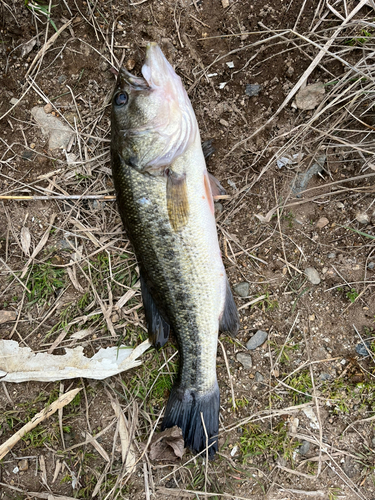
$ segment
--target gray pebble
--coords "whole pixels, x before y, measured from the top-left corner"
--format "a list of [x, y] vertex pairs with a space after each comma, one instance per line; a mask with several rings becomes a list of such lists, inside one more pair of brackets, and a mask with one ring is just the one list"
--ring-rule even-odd
[[309, 453], [310, 446], [310, 442], [303, 440], [302, 439], [301, 445], [298, 450], [298, 452], [302, 455], [307, 455], [308, 451]]
[[256, 372], [255, 375], [255, 381], [258, 383], [262, 383], [264, 381], [264, 377], [260, 372]]
[[370, 218], [368, 214], [364, 213], [357, 213], [356, 215], [356, 219], [359, 223], [364, 224], [364, 225], [369, 223], [370, 222]]
[[35, 155], [35, 153], [33, 151], [29, 150], [24, 150], [22, 154], [22, 159], [25, 160], [32, 160]]
[[328, 254], [328, 258], [330, 259], [334, 259], [336, 257], [336, 253], [332, 252]]
[[321, 281], [318, 273], [316, 269], [312, 267], [308, 267], [310, 268], [306, 268], [304, 272], [308, 279], [312, 284], [314, 284], [318, 285], [320, 282]]
[[234, 291], [241, 297], [248, 297], [249, 295], [249, 291], [250, 287], [249, 283], [245, 282], [241, 282], [233, 287]]
[[370, 269], [371, 270], [375, 268], [375, 262], [369, 262], [367, 266], [369, 270]]
[[104, 60], [100, 63], [99, 67], [102, 72], [104, 72], [108, 70], [109, 66], [109, 64]]
[[20, 99], [15, 98], [11, 98], [10, 100], [10, 104], [13, 105], [14, 105], [18, 104], [19, 100]]
[[370, 350], [371, 343], [369, 342], [364, 342], [366, 343], [361, 343], [357, 344], [356, 349], [357, 354], [364, 357], [369, 356], [368, 348]]
[[266, 341], [268, 337], [268, 333], [264, 331], [260, 330], [258, 330], [249, 340], [246, 345], [247, 349], [249, 350], [253, 350], [260, 346]]
[[217, 202], [214, 205], [215, 211], [215, 215], [220, 215], [223, 211], [223, 205], [221, 203]]
[[319, 379], [322, 381], [327, 381], [331, 379], [332, 378], [330, 374], [328, 373], [323, 372], [319, 375]]
[[375, 446], [375, 436], [374, 438], [373, 436], [372, 441], [373, 446]]
[[246, 86], [245, 93], [250, 97], [254, 96], [258, 96], [261, 89], [261, 86], [258, 84], [247, 84]]
[[59, 84], [63, 84], [67, 79], [68, 78], [64, 75], [62, 75], [58, 77], [58, 82]]
[[60, 250], [68, 249], [72, 249], [72, 247], [69, 243], [68, 240], [62, 239], [60, 240], [58, 240], [55, 245], [57, 249], [62, 249]]
[[242, 364], [245, 369], [251, 369], [252, 367], [252, 359], [250, 355], [246, 353], [242, 352], [241, 352], [237, 354], [236, 359]]

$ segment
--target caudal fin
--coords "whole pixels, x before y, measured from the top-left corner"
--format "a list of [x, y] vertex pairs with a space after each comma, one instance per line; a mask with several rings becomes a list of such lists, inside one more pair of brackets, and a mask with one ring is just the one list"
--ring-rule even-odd
[[213, 458], [218, 448], [218, 434], [219, 420], [220, 398], [219, 388], [216, 381], [211, 391], [203, 394], [193, 390], [184, 389], [179, 384], [173, 387], [168, 401], [162, 425], [162, 430], [172, 427], [176, 425], [182, 429], [182, 433], [185, 441], [185, 446], [198, 453], [205, 449], [207, 445], [207, 440], [205, 431], [203, 426], [201, 414], [203, 414], [204, 422], [208, 438], [208, 448], [209, 457]]

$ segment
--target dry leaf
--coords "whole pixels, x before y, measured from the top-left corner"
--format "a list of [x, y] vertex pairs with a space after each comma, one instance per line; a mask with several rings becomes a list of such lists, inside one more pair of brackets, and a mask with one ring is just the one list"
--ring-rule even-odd
[[158, 434], [155, 434], [150, 448], [150, 460], [167, 461], [175, 461], [178, 459], [182, 458], [185, 451], [184, 444], [184, 440], [181, 429], [177, 425]]
[[259, 213], [260, 214], [254, 214], [260, 221], [262, 223], [269, 223], [271, 220], [275, 212], [275, 209], [271, 209], [266, 215], [267, 216], [263, 216], [263, 215]]
[[329, 220], [325, 217], [321, 217], [316, 224], [316, 228], [320, 229], [323, 228], [329, 224]]
[[56, 355], [45, 353], [34, 353], [29, 347], [20, 347], [16, 341], [8, 340], [0, 340], [0, 380], [8, 382], [42, 381], [49, 382], [82, 377], [99, 380], [112, 376], [140, 365], [142, 361], [138, 359], [151, 345], [148, 339], [134, 349], [124, 346], [101, 349], [91, 358], [84, 357], [82, 345], [73, 349], [65, 348], [66, 354], [62, 355]]
[[0, 324], [6, 323], [10, 321], [14, 321], [16, 319], [17, 315], [15, 311], [8, 311], [0, 310]]
[[31, 239], [31, 235], [29, 229], [25, 226], [23, 226], [21, 230], [21, 241], [22, 249], [25, 255], [29, 256], [30, 252]]

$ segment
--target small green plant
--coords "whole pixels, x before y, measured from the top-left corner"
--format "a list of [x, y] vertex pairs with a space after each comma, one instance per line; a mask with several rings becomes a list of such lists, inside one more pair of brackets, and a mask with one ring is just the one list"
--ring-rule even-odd
[[328, 500], [337, 500], [342, 492], [341, 488], [334, 487], [330, 487], [329, 489], [328, 487]]
[[353, 288], [351, 288], [349, 292], [348, 290], [345, 295], [349, 299], [351, 303], [354, 303], [356, 299], [359, 295], [359, 293]]
[[49, 9], [49, 5], [47, 5], [43, 4], [40, 0], [24, 0], [24, 4], [35, 16], [38, 20], [40, 20], [39, 15], [46, 16], [47, 20], [55, 30], [57, 32], [58, 30], [55, 23], [54, 22], [51, 18], [51, 13]]
[[362, 29], [359, 36], [351, 38], [351, 39], [345, 42], [347, 45], [351, 46], [360, 45], [364, 45], [369, 41], [371, 40], [372, 34], [368, 30], [364, 29]]
[[312, 386], [311, 376], [309, 371], [302, 371], [287, 378], [286, 383], [291, 387], [291, 391], [294, 404], [302, 404], [311, 401], [312, 396], [310, 394]]
[[251, 457], [265, 455], [265, 459], [268, 454], [272, 454], [273, 458], [276, 459], [281, 455], [284, 459], [292, 459], [293, 453], [300, 443], [296, 441], [292, 441], [288, 435], [286, 426], [284, 422], [280, 422], [271, 430], [263, 430], [261, 426], [256, 424], [250, 424], [243, 428], [243, 433], [240, 439], [240, 448], [243, 464]]
[[256, 303], [251, 306], [251, 308], [256, 307], [260, 308], [263, 312], [270, 311], [271, 311], [278, 308], [279, 306], [278, 301], [276, 300], [272, 300], [268, 291], [263, 294], [262, 293], [255, 296], [257, 297], [254, 298], [265, 296], [263, 299]]
[[57, 290], [63, 288], [65, 281], [64, 277], [65, 273], [64, 269], [54, 267], [50, 261], [43, 263], [34, 265], [28, 282], [26, 283], [30, 291], [27, 295], [30, 305], [35, 303], [42, 304], [48, 303], [51, 298]]

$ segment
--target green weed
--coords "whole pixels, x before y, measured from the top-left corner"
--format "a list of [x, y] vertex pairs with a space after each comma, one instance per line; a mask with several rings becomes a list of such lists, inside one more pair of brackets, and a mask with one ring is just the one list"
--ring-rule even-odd
[[[40, 0], [24, 0], [24, 4], [35, 16], [39, 21], [39, 15], [46, 16], [47, 20], [55, 30], [57, 32], [58, 30], [55, 23], [54, 22], [51, 18], [51, 13], [49, 9], [49, 5], [47, 5], [43, 4]], [[53, 5], [52, 8], [54, 7]]]
[[310, 394], [312, 386], [311, 376], [309, 371], [302, 371], [298, 373], [291, 376], [286, 379], [286, 383], [293, 389], [290, 391], [295, 405], [305, 403], [311, 401], [312, 396]]
[[256, 294], [255, 298], [260, 297], [265, 294], [265, 298], [261, 300], [255, 304], [251, 305], [251, 308], [257, 307], [261, 309], [263, 312], [270, 311], [271, 311], [278, 308], [279, 304], [277, 300], [272, 300], [268, 291], [264, 293]]
[[50, 261], [45, 262], [47, 263], [35, 264], [34, 265], [29, 279], [26, 284], [31, 292], [26, 294], [30, 305], [37, 303], [42, 305], [46, 303], [50, 306], [49, 301], [57, 290], [63, 288], [65, 284], [65, 270], [61, 268], [57, 268], [52, 265]]
[[265, 459], [268, 454], [271, 454], [275, 461], [279, 456], [291, 460], [293, 456], [293, 453], [300, 444], [296, 441], [292, 441], [288, 435], [286, 426], [284, 422], [280, 422], [273, 430], [263, 430], [260, 425], [254, 424], [249, 424], [243, 428], [243, 433], [240, 439], [240, 449], [242, 456], [242, 462], [245, 463], [250, 457], [259, 456], [264, 456]]

